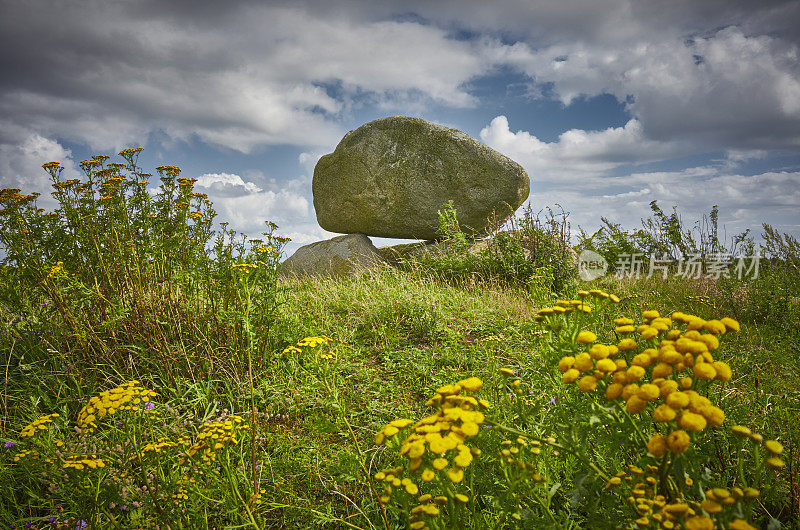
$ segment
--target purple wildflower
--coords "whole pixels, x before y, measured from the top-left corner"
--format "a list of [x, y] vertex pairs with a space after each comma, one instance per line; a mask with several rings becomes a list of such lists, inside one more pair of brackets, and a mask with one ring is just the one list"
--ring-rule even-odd
[[83, 530], [89, 527], [87, 522], [83, 520], [79, 520], [76, 525], [75, 530]]
[[147, 402], [144, 406], [144, 409], [147, 410], [152, 410], [154, 407], [155, 409], [155, 403], [151, 402]]
[[10, 448], [15, 446], [16, 444], [14, 441], [10, 440], [8, 441], [6, 441], [4, 445], [5, 448]]
[[50, 523], [56, 523], [57, 519], [57, 517], [55, 516], [51, 516], [46, 520]]

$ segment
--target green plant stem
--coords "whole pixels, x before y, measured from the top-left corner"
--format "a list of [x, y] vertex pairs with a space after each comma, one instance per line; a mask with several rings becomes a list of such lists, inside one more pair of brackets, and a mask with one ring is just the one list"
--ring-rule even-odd
[[350, 423], [344, 415], [342, 411], [342, 417], [353, 440], [357, 452], [359, 456], [359, 464], [373, 493], [378, 501], [380, 507], [383, 520], [387, 529], [388, 530], [390, 527], [383, 502], [380, 500], [380, 496], [377, 491], [372, 481], [372, 479], [364, 463], [364, 456], [361, 450], [354, 432]]
[[609, 475], [596, 464], [588, 460], [579, 452], [571, 448], [525, 432], [493, 422], [487, 422], [487, 424], [504, 431], [519, 436], [523, 436], [538, 441], [542, 443], [574, 455], [583, 463], [589, 467], [599, 476], [605, 480], [609, 480]]

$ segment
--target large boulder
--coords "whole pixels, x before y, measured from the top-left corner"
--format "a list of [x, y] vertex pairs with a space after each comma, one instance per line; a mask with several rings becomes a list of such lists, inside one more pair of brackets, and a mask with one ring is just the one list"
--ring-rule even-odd
[[500, 223], [508, 219], [529, 195], [530, 181], [525, 171], [520, 165], [461, 131], [412, 117], [389, 117], [371, 121], [346, 134], [333, 152], [322, 157], [315, 167], [313, 179], [313, 200], [319, 225], [328, 231], [342, 233], [361, 233], [373, 236], [430, 240], [437, 238], [438, 212], [448, 200], [453, 200], [460, 224], [467, 233], [484, 233], [492, 221]]
[[298, 249], [295, 253], [282, 263], [280, 273], [284, 276], [322, 275], [339, 277], [349, 275], [357, 271], [375, 267], [385, 262], [378, 251], [367, 236], [363, 234], [349, 234], [309, 244]]

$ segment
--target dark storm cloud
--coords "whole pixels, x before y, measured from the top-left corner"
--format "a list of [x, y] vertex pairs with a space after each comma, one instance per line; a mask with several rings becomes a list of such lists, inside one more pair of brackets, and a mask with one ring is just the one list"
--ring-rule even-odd
[[[568, 130], [551, 143], [540, 141], [533, 131], [519, 131], [513, 115], [487, 123], [484, 140], [524, 161], [535, 179], [599, 182], [619, 167], [714, 151], [730, 151], [732, 166], [753, 157], [768, 158], [777, 149], [800, 152], [800, 60], [798, 48], [800, 1], [705, 0], [665, 2], [658, 0], [461, 1], [431, 2], [426, 0], [366, 1], [104, 1], [0, 1], [0, 185], [18, 184], [45, 159], [70, 159], [64, 143], [85, 144], [92, 152], [143, 143], [155, 132], [169, 141], [198, 140], [201, 147], [219, 146], [247, 153], [267, 145], [294, 145], [313, 153], [330, 149], [343, 134], [354, 109], [362, 105], [378, 114], [388, 108], [416, 112], [447, 107], [474, 109], [483, 103], [469, 88], [484, 76], [501, 81], [504, 70], [530, 81], [532, 97], [555, 99], [564, 105], [608, 93], [624, 104], [630, 119], [625, 126], [596, 131]], [[293, 205], [286, 213], [306, 212], [309, 197], [294, 189], [288, 198], [231, 174], [228, 186], [242, 194], [221, 197], [234, 217], [256, 203]], [[732, 205], [755, 181], [716, 168]], [[784, 177], [761, 176], [772, 187], [797, 183], [797, 172], [791, 167]], [[766, 199], [760, 194], [750, 206], [753, 219]], [[599, 188], [574, 191], [588, 200]], [[641, 184], [631, 175], [631, 186]]]

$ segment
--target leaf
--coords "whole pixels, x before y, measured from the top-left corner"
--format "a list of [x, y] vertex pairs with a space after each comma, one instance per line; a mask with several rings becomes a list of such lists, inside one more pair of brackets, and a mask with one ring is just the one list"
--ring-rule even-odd
[[548, 504], [549, 504], [553, 497], [560, 487], [562, 483], [555, 483], [550, 489], [548, 493]]

